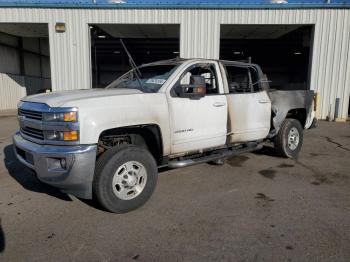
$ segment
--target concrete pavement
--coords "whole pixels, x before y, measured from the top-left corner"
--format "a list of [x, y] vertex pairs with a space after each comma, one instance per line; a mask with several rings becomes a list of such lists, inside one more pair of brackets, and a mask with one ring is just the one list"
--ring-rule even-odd
[[56, 189], [38, 182], [31, 172], [16, 160], [12, 151], [11, 135], [17, 128], [16, 117], [0, 117], [0, 261], [226, 261], [350, 261], [350, 124], [320, 122], [319, 128], [306, 132], [302, 152], [298, 160], [277, 158], [268, 147], [257, 153], [246, 154], [229, 159], [223, 167], [204, 164], [187, 168], [162, 172], [155, 193], [146, 205], [135, 211], [122, 215], [112, 214], [99, 209], [93, 202], [80, 200], [62, 193]]

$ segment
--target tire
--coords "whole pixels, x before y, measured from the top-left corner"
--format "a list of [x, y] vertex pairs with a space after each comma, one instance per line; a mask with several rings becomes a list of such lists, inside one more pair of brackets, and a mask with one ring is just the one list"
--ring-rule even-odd
[[294, 119], [285, 119], [282, 124], [280, 129], [275, 138], [274, 143], [275, 150], [278, 155], [283, 157], [290, 158], [297, 158], [302, 146], [303, 142], [303, 129], [301, 124], [298, 120]]
[[97, 161], [93, 183], [93, 193], [99, 203], [107, 210], [114, 213], [123, 213], [128, 212], [142, 206], [151, 196], [156, 186], [158, 175], [157, 165], [152, 155], [145, 149], [132, 145], [126, 145], [113, 148], [104, 153]]

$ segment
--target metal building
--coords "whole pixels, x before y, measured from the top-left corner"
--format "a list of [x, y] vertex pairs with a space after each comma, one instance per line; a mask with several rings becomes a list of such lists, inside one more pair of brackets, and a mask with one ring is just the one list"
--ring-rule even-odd
[[316, 91], [319, 97], [318, 117], [342, 120], [346, 120], [349, 113], [350, 73], [350, 1], [337, 1], [260, 0], [246, 2], [234, 0], [194, 0], [189, 2], [178, 0], [171, 1], [159, 0], [99, 0], [61, 1], [44, 0], [32, 1], [26, 0], [17, 1], [1, 0], [0, 5], [0, 110], [15, 108], [18, 101], [22, 96], [51, 89], [55, 91], [92, 88], [105, 85], [122, 72], [128, 69], [126, 59], [118, 39], [123, 38], [138, 63], [180, 56], [184, 58], [203, 58], [237, 60], [249, 60], [260, 64], [274, 88], [299, 89], [309, 88]]

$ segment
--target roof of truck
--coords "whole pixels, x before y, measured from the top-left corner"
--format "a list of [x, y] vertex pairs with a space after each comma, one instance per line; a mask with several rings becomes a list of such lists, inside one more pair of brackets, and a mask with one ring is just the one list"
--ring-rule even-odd
[[188, 59], [177, 57], [176, 58], [164, 60], [155, 61], [150, 63], [143, 64], [140, 66], [156, 65], [160, 65], [165, 64], [163, 65], [174, 64], [180, 64], [186, 61], [191, 60], [197, 60], [195, 59]]
[[218, 61], [224, 64], [232, 64], [245, 66], [250, 65], [256, 65], [251, 63], [240, 61], [220, 60], [214, 59], [194, 58], [189, 58], [191, 59], [177, 57], [177, 58], [165, 60], [155, 61], [150, 63], [142, 64], [141, 66], [161, 65], [168, 65], [172, 64], [176, 65], [181, 64], [185, 62], [200, 62], [208, 60], [209, 61]]

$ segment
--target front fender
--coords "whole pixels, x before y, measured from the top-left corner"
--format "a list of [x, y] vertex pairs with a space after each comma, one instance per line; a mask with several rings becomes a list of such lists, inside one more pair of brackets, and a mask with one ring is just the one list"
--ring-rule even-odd
[[158, 93], [154, 94], [135, 94], [131, 95], [99, 99], [90, 99], [89, 101], [79, 104], [80, 140], [80, 144], [96, 144], [102, 132], [109, 129], [140, 125], [149, 124], [154, 124], [159, 126], [163, 140], [163, 150], [164, 154], [170, 153], [170, 136], [169, 117], [167, 101], [164, 93]]

